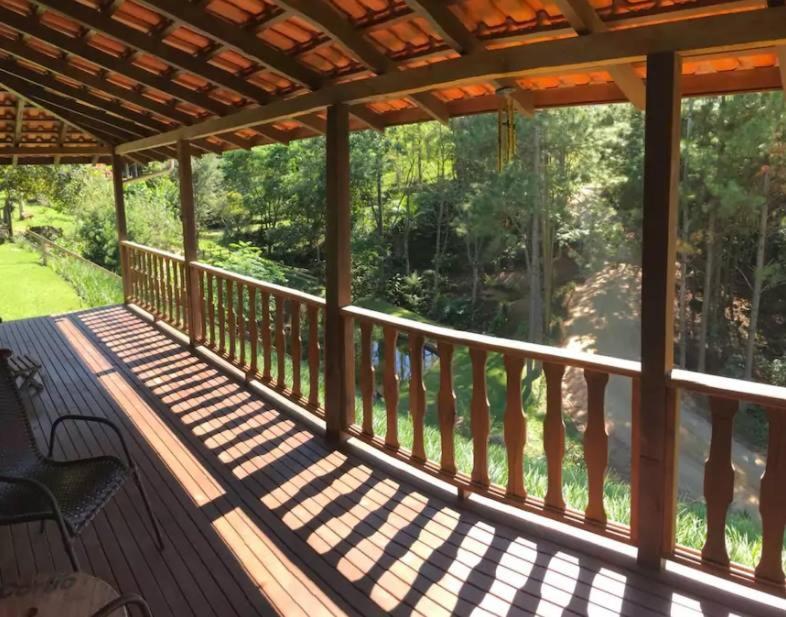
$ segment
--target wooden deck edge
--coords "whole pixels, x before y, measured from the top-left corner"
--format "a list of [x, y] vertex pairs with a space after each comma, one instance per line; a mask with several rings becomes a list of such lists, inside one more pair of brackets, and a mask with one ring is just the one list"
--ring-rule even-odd
[[[677, 592], [700, 595], [743, 615], [782, 617], [786, 608], [786, 599], [673, 561], [667, 561], [664, 570], [660, 572], [643, 570], [636, 564], [636, 547], [582, 529], [475, 494], [462, 497], [454, 486], [390, 456], [355, 437], [344, 435], [335, 446], [345, 453], [355, 456], [370, 466], [414, 487], [492, 522], [505, 525], [548, 542], [578, 551], [616, 567], [626, 569], [632, 576], [647, 577], [658, 583], [669, 586]], [[325, 422], [260, 382], [246, 379], [245, 373], [205, 347], [191, 349], [199, 357], [267, 402], [321, 436], [326, 435]], [[128, 304], [127, 308], [182, 345], [189, 347], [188, 337], [168, 324], [154, 319], [153, 315], [136, 305]]]

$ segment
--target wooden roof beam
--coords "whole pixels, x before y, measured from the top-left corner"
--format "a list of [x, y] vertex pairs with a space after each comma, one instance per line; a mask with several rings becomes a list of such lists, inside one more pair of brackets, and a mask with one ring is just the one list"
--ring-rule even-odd
[[[360, 61], [377, 74], [384, 74], [397, 70], [397, 65], [381, 51], [336, 10], [330, 4], [311, 0], [278, 0], [278, 4], [290, 12], [312, 23], [333, 39], [338, 42]], [[445, 104], [431, 93], [420, 93], [410, 98], [413, 102], [424, 110], [434, 119], [447, 124], [449, 117]]]
[[[446, 44], [463, 55], [470, 55], [484, 51], [485, 47], [450, 9], [447, 3], [436, 0], [405, 0], [416, 14], [426, 19], [439, 34]], [[493, 80], [492, 84], [498, 90], [502, 89], [511, 91], [510, 95], [517, 110], [526, 117], [531, 117], [535, 114], [534, 99], [531, 93], [524, 92], [514, 78], [508, 78], [500, 80]]]
[[[19, 41], [13, 41], [0, 37], [0, 49], [8, 54], [36, 65], [46, 70], [78, 82], [84, 86], [103, 92], [118, 101], [126, 101], [144, 109], [148, 113], [153, 112], [163, 117], [184, 124], [189, 124], [195, 121], [194, 117], [176, 108], [175, 106], [157, 102], [145, 96], [135, 89], [127, 89], [109, 82], [106, 77], [92, 74], [75, 67], [63, 58], [55, 58], [34, 49]], [[63, 87], [58, 83], [57, 88]]]
[[[63, 149], [64, 146], [65, 139], [67, 128], [66, 123], [61, 121], [59, 130], [58, 135], [58, 146]], [[54, 162], [56, 165], [60, 163], [60, 155], [56, 155]]]
[[24, 16], [0, 6], [0, 22], [26, 35], [37, 38], [67, 53], [77, 55], [105, 69], [122, 75], [147, 87], [152, 88], [181, 101], [186, 102], [219, 115], [228, 113], [228, 107], [204, 94], [171, 81], [168, 77], [155, 74], [131, 64], [124, 58], [120, 58], [99, 50], [83, 39], [70, 37], [45, 25], [29, 16]]
[[125, 45], [156, 57], [180, 70], [191, 73], [252, 100], [263, 103], [270, 99], [267, 92], [243, 79], [215, 66], [200, 61], [190, 54], [164, 43], [160, 34], [156, 37], [143, 33], [120, 22], [108, 15], [72, 0], [33, 0], [36, 4], [68, 18], [91, 30], [100, 32], [113, 38]]
[[60, 147], [62, 146], [50, 147], [31, 147], [16, 146], [12, 147], [0, 147], [0, 156], [6, 157], [11, 156], [15, 158], [21, 156], [54, 156], [57, 158], [64, 156], [87, 156], [111, 154], [113, 148], [106, 146]]
[[254, 34], [224, 20], [210, 15], [200, 6], [179, 0], [136, 0], [142, 5], [190, 28], [246, 57], [250, 57], [272, 70], [296, 82], [313, 89], [320, 86], [322, 79], [317, 72], [307, 67], [285, 53], [265, 43]]
[[129, 120], [142, 127], [155, 131], [167, 130], [171, 127], [164, 123], [144, 114], [125, 108], [115, 100], [107, 100], [93, 94], [86, 88], [79, 88], [54, 79], [50, 74], [42, 74], [19, 64], [12, 59], [7, 59], [0, 58], [0, 71], [4, 71], [12, 74], [33, 84], [37, 84], [52, 92], [64, 95], [97, 108], [124, 120]]
[[[14, 138], [14, 147], [19, 147], [21, 140], [24, 115], [25, 101], [21, 98], [17, 98]], [[18, 161], [17, 155], [14, 155], [12, 163], [16, 165]]]
[[[556, 0], [557, 5], [569, 23], [580, 36], [608, 32], [608, 27], [596, 12], [588, 0]], [[614, 80], [631, 103], [637, 108], [641, 110], [645, 109], [646, 95], [644, 83], [637, 73], [631, 63], [610, 65], [607, 69]]]
[[274, 101], [264, 107], [242, 110], [226, 117], [206, 120], [192, 126], [179, 128], [163, 134], [119, 146], [118, 151], [122, 154], [173, 143], [179, 139], [191, 139], [238, 130], [249, 126], [291, 118], [321, 110], [338, 102], [353, 104], [412, 94], [428, 90], [466, 85], [506, 77], [548, 75], [558, 71], [585, 70], [594, 67], [641, 60], [650, 54], [668, 51], [689, 54], [703, 54], [714, 50], [754, 48], [786, 44], [786, 7], [729, 14], [713, 15], [692, 20], [662, 23], [642, 28], [628, 29], [546, 41], [529, 45], [489, 50], [431, 65], [326, 87], [316, 92]]

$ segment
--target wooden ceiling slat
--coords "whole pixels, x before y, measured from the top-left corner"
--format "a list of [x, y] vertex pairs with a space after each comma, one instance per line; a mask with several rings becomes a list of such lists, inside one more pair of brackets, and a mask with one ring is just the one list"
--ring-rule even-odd
[[119, 118], [131, 121], [142, 127], [155, 131], [169, 130], [170, 126], [147, 115], [125, 108], [115, 100], [107, 100], [93, 94], [88, 89], [75, 87], [54, 79], [51, 75], [39, 73], [9, 59], [0, 59], [0, 70], [13, 74], [31, 83], [38, 84], [51, 91], [65, 95], [73, 99], [105, 111]]
[[669, 22], [649, 26], [644, 29], [627, 29], [482, 52], [442, 62], [437, 66], [428, 66], [330, 86], [313, 93], [273, 102], [261, 108], [244, 110], [227, 117], [204, 121], [194, 126], [177, 129], [168, 133], [122, 146], [123, 151], [133, 151], [185, 139], [236, 130], [264, 122], [269, 122], [313, 112], [335, 103], [360, 103], [440, 88], [445, 88], [505, 77], [545, 75], [559, 71], [581, 70], [615, 63], [641, 60], [649, 54], [670, 51], [686, 54], [774, 45], [786, 43], [786, 8], [772, 8], [733, 14], [715, 15], [694, 20]]
[[219, 18], [210, 15], [201, 8], [191, 3], [178, 0], [137, 0], [139, 4], [147, 7], [198, 32], [243, 55], [251, 58], [279, 74], [307, 87], [313, 89], [321, 85], [322, 78], [318, 73], [302, 64], [292, 57], [265, 43], [253, 33]]
[[[588, 0], [555, 0], [557, 5], [570, 24], [579, 35], [604, 32], [608, 31], [608, 27], [599, 16]], [[610, 65], [607, 69], [621, 90], [635, 107], [642, 110], [645, 108], [646, 94], [643, 80], [639, 77], [632, 65], [628, 64]]]
[[32, 0], [39, 6], [47, 8], [75, 21], [86, 28], [101, 32], [135, 49], [152, 55], [181, 70], [192, 73], [251, 100], [262, 103], [269, 99], [268, 93], [245, 80], [230, 73], [200, 60], [189, 54], [167, 44], [158, 38], [125, 25], [111, 17], [72, 0]]
[[132, 65], [123, 58], [116, 57], [107, 52], [101, 51], [85, 40], [70, 37], [44, 25], [29, 16], [26, 17], [0, 6], [0, 21], [23, 34], [37, 38], [50, 44], [67, 53], [73, 54], [105, 69], [119, 74], [150, 88], [160, 91], [166, 95], [207, 110], [219, 115], [229, 112], [228, 107], [204, 94], [176, 83], [167, 77], [155, 74], [142, 68]]

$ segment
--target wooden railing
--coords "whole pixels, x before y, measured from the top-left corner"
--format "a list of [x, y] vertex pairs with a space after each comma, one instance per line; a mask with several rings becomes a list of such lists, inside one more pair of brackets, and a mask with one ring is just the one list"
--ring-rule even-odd
[[129, 299], [151, 313], [155, 317], [183, 331], [187, 331], [189, 310], [188, 310], [185, 262], [182, 256], [130, 242], [124, 242], [120, 244], [124, 255], [129, 281], [128, 285]]
[[[639, 536], [638, 496], [640, 490], [639, 363], [591, 354], [458, 331], [401, 318], [349, 305], [340, 314], [355, 330], [356, 381], [359, 393], [359, 423], [348, 426], [348, 432], [393, 456], [458, 487], [460, 491], [477, 493], [635, 545]], [[707, 537], [702, 551], [671, 544], [663, 556], [786, 595], [782, 565], [786, 498], [786, 389], [673, 369], [669, 378], [670, 389], [708, 396], [713, 429], [703, 484], [707, 508]], [[325, 301], [321, 298], [200, 263], [192, 263], [199, 282], [201, 334], [197, 341], [243, 371], [249, 379], [257, 379], [318, 415], [325, 416], [323, 392], [324, 374], [323, 350]], [[760, 498], [763, 532], [761, 557], [755, 570], [731, 562], [726, 548], [725, 524], [734, 489], [732, 457], [733, 419], [744, 402], [764, 407], [769, 423], [769, 442]], [[132, 302], [185, 332], [189, 331], [185, 266], [182, 257], [125, 242]], [[631, 380], [630, 422], [631, 430], [631, 504], [630, 527], [608, 519], [604, 505], [609, 446], [606, 426], [605, 389], [611, 376]], [[587, 505], [582, 513], [565, 505], [562, 476], [565, 450], [562, 385], [567, 368], [581, 371], [586, 385], [586, 423], [583, 441], [583, 456], [587, 474]], [[523, 406], [524, 368], [535, 363], [543, 370], [546, 393], [543, 444], [548, 486], [543, 497], [534, 497], [525, 483], [525, 458], [527, 454], [527, 417]], [[492, 415], [488, 399], [487, 375], [492, 358], [505, 375], [502, 434], [507, 480], [503, 486], [492, 482], [489, 453]], [[456, 460], [457, 416], [453, 359], [460, 349], [468, 354], [471, 367], [469, 402], [469, 432], [472, 450], [471, 469], [460, 470]], [[400, 379], [396, 361], [400, 343], [404, 343], [408, 367], [408, 420], [411, 424], [411, 448], [402, 447], [400, 436]], [[425, 444], [427, 395], [434, 397], [440, 454], [432, 460]], [[426, 392], [424, 350], [429, 348], [440, 362], [435, 392]], [[374, 409], [378, 397], [384, 404], [382, 430], [375, 430]], [[665, 522], [674, 529], [677, 515], [670, 511]]]
[[[702, 394], [708, 397], [712, 428], [709, 455], [705, 464], [704, 493], [706, 504], [707, 536], [701, 552], [677, 545], [673, 556], [682, 561], [748, 581], [752, 580], [784, 593], [784, 531], [786, 527], [786, 388], [674, 369], [670, 374], [670, 383], [675, 390]], [[760, 558], [755, 570], [730, 562], [726, 544], [726, 517], [734, 496], [735, 475], [732, 460], [733, 428], [735, 416], [739, 413], [745, 413], [747, 404], [755, 404], [764, 409], [768, 424], [768, 441], [765, 470], [760, 483], [759, 507], [762, 523], [762, 549]]]
[[[438, 476], [464, 490], [519, 504], [525, 508], [628, 541], [635, 537], [628, 527], [607, 520], [603, 499], [608, 453], [604, 403], [605, 388], [610, 376], [617, 375], [636, 381], [640, 372], [639, 363], [447, 329], [356, 307], [349, 307], [343, 310], [346, 318], [353, 320], [360, 332], [360, 342], [358, 382], [362, 400], [362, 422], [353, 429], [357, 436], [426, 471]], [[588, 413], [584, 444], [584, 457], [588, 478], [588, 505], [583, 513], [566, 508], [562, 480], [565, 439], [562, 387], [566, 367], [582, 370], [587, 389]], [[524, 482], [524, 464], [526, 453], [527, 421], [523, 406], [523, 373], [527, 361], [541, 363], [546, 383], [546, 408], [543, 446], [547, 465], [548, 489], [543, 499], [532, 496]], [[487, 363], [492, 353], [501, 356], [506, 378], [506, 400], [503, 415], [503, 439], [507, 460], [507, 485], [501, 487], [491, 482], [489, 471], [489, 440], [491, 416], [487, 396]], [[452, 358], [458, 348], [468, 350], [472, 368], [470, 419], [473, 455], [472, 469], [468, 474], [458, 471], [455, 458], [456, 401]], [[436, 407], [440, 437], [440, 460], [429, 460], [424, 445], [426, 398], [424, 382], [423, 352], [425, 343], [434, 349], [439, 360], [439, 384], [436, 396]], [[402, 447], [398, 439], [399, 383], [395, 358], [397, 344], [402, 338], [407, 340], [409, 372], [409, 411], [413, 434], [411, 451]], [[381, 382], [386, 411], [385, 431], [380, 435], [374, 434], [373, 400], [379, 378]], [[371, 353], [381, 346], [383, 356], [381, 378], [375, 375]], [[631, 463], [633, 479], [637, 477], [638, 450], [634, 445]], [[635, 428], [638, 411], [636, 396], [631, 399], [631, 417]], [[632, 502], [636, 502], [637, 484], [634, 479]], [[631, 526], [636, 527], [637, 519], [635, 511]]]
[[202, 304], [202, 339], [198, 341], [245, 372], [248, 376], [280, 391], [294, 401], [322, 415], [323, 411], [321, 352], [322, 346], [322, 325], [325, 301], [319, 297], [240, 275], [202, 263], [196, 263], [192, 266], [198, 271]]

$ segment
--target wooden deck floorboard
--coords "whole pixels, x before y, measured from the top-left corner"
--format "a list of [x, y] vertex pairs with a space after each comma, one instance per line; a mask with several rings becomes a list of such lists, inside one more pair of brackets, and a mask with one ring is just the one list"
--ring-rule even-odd
[[[142, 504], [132, 484], [123, 490], [84, 533], [77, 549], [84, 568], [127, 592], [140, 592], [152, 604], [155, 616], [306, 615], [493, 615], [622, 615], [652, 617], [671, 614], [728, 616], [730, 611], [706, 599], [672, 591], [666, 585], [484, 519], [397, 480], [360, 459], [328, 447], [322, 438], [227, 376], [133, 312], [120, 306], [61, 316], [6, 323], [0, 326], [0, 345], [31, 354], [43, 362], [45, 391], [29, 400], [36, 432], [43, 444], [54, 418], [67, 412], [111, 417], [125, 429], [133, 455], [142, 469], [168, 544], [162, 553], [155, 548]], [[52, 525], [41, 535], [35, 525], [0, 528], [0, 579], [8, 580], [37, 571], [68, 570], [67, 561]], [[63, 428], [56, 452], [66, 458], [117, 451], [117, 445], [104, 427], [67, 423]]]

